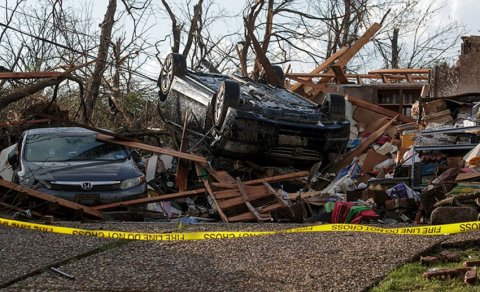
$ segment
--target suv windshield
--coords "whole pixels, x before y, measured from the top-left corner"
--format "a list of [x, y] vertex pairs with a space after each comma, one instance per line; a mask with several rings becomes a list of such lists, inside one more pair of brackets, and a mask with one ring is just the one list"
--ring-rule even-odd
[[55, 134], [34, 134], [27, 137], [25, 148], [25, 160], [32, 162], [42, 162], [51, 161], [55, 162], [79, 160], [105, 160], [109, 161], [122, 160], [128, 157], [128, 153], [126, 149], [119, 145], [109, 143], [105, 143], [97, 140], [94, 135]]

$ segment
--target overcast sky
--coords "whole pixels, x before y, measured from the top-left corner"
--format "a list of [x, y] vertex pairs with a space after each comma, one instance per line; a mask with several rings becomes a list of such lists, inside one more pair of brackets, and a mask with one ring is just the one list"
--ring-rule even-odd
[[[468, 35], [476, 34], [480, 34], [480, 0], [446, 0], [446, 7], [443, 9], [440, 17], [450, 17], [455, 20], [464, 24], [466, 27]], [[246, 1], [244, 0], [216, 0], [217, 4], [232, 13], [236, 13], [240, 12]], [[106, 4], [109, 1], [103, 0], [97, 0], [93, 2], [100, 9], [95, 9], [97, 16], [101, 19], [105, 10]], [[103, 5], [103, 9], [99, 7]], [[175, 2], [174, 0], [169, 2]], [[305, 0], [310, 1], [312, 0]]]
[[449, 16], [466, 26], [467, 35], [480, 35], [480, 14], [479, 16], [480, 8], [480, 0], [448, 0], [447, 3], [447, 7], [442, 11], [444, 16]]

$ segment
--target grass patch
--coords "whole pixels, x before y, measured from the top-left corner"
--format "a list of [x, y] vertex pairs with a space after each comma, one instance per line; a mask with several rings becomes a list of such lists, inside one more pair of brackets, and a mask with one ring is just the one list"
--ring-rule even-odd
[[[480, 259], [480, 248], [471, 248], [466, 250], [454, 249], [450, 249], [458, 254], [461, 258], [457, 262], [445, 263], [439, 263], [430, 267], [421, 265], [419, 262], [409, 263], [391, 272], [379, 283], [368, 291], [373, 292], [402, 291], [450, 291], [461, 292], [480, 291], [480, 283], [479, 279], [474, 285], [468, 285], [463, 282], [463, 278], [445, 279], [447, 280], [434, 279], [428, 280], [423, 277], [423, 273], [427, 271], [431, 268], [456, 268], [463, 267], [463, 261], [468, 260], [476, 260]], [[434, 257], [437, 253], [432, 253]]]

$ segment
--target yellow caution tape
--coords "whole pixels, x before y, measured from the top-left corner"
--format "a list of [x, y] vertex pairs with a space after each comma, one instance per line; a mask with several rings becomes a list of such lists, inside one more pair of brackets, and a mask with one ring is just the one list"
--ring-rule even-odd
[[354, 224], [329, 224], [309, 226], [277, 231], [254, 231], [250, 232], [242, 231], [222, 231], [200, 232], [183, 232], [161, 233], [147, 233], [131, 232], [96, 230], [91, 230], [40, 224], [20, 221], [0, 218], [0, 225], [62, 234], [75, 235], [92, 236], [102, 238], [124, 239], [131, 240], [168, 241], [202, 240], [209, 239], [238, 238], [276, 234], [295, 233], [318, 232], [364, 232], [386, 234], [411, 235], [443, 235], [480, 230], [480, 221], [469, 222], [441, 225], [436, 225], [417, 227], [384, 228], [380, 227]]

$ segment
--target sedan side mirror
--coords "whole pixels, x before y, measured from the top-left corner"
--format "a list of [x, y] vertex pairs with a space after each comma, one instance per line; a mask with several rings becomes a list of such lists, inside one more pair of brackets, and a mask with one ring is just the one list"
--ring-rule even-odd
[[13, 167], [11, 168], [16, 168], [18, 164], [18, 155], [16, 151], [16, 149], [13, 149], [8, 155], [8, 163]]

